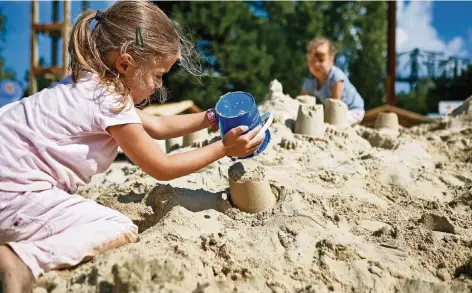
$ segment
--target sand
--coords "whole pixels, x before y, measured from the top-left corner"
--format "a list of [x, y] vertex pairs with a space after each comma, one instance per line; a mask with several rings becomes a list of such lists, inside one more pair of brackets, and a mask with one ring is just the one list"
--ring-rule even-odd
[[[232, 206], [230, 201], [228, 169], [236, 162], [224, 158], [191, 175], [168, 182], [156, 181], [128, 162], [117, 162], [104, 174], [96, 176], [91, 184], [80, 190], [79, 194], [127, 214], [139, 227], [139, 241], [96, 257], [93, 261], [71, 269], [50, 272], [39, 279], [33, 292], [314, 292], [469, 292], [472, 285], [472, 118], [472, 100], [451, 115], [435, 122], [408, 129], [400, 128], [394, 133], [361, 127], [341, 129], [328, 124], [323, 137], [317, 138], [291, 133], [300, 102], [284, 94], [275, 81], [260, 108], [261, 113], [271, 111], [276, 117], [271, 129], [273, 139], [266, 151], [251, 160], [264, 167], [264, 173], [277, 199], [275, 206], [261, 213], [245, 213]], [[191, 148], [180, 148], [176, 152], [187, 151]]]

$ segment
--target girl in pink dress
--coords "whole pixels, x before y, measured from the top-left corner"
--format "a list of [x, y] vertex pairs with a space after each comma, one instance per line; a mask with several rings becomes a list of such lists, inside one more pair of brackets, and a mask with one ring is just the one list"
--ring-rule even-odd
[[[214, 110], [200, 113], [157, 118], [146, 114], [133, 106], [146, 100], [162, 86], [162, 77], [177, 61], [191, 73], [199, 72], [192, 57], [196, 55], [192, 45], [181, 34], [177, 23], [169, 19], [157, 6], [145, 1], [119, 1], [105, 11], [86, 11], [79, 17], [72, 30], [69, 46], [71, 75], [57, 84], [20, 101], [9, 104], [0, 109], [0, 280], [3, 284], [3, 292], [29, 292], [33, 281], [49, 270], [77, 265], [84, 260], [111, 249], [137, 241], [138, 230], [131, 220], [116, 211], [74, 194], [79, 186], [89, 183], [93, 175], [107, 170], [116, 156], [118, 147], [147, 174], [159, 180], [170, 180], [192, 173], [225, 156], [244, 157], [256, 151], [263, 138], [257, 135], [259, 127], [243, 135], [247, 127], [240, 126], [227, 133], [221, 140], [202, 148], [184, 153], [167, 155], [155, 144], [155, 139], [164, 139], [182, 136], [209, 127], [218, 128]], [[94, 19], [96, 24], [90, 33], [90, 25]]]

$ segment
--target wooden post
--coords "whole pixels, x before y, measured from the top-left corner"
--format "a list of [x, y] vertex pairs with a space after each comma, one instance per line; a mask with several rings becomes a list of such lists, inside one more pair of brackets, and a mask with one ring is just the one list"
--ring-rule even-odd
[[68, 46], [70, 35], [70, 7], [71, 3], [70, 0], [65, 0], [63, 3], [63, 10], [64, 18], [63, 16], [62, 38], [62, 58], [63, 76], [64, 78], [67, 74], [67, 68], [69, 61]]
[[[52, 66], [57, 66], [58, 64], [58, 51], [59, 39], [56, 33], [53, 33], [52, 36]], [[59, 20], [59, 2], [58, 0], [54, 0], [52, 4], [53, 5], [53, 9], [52, 22], [56, 24]]]
[[396, 1], [388, 1], [388, 33], [387, 31], [388, 37], [387, 66], [386, 94], [387, 105], [395, 106], [396, 104], [395, 81], [396, 83]]
[[[36, 77], [34, 73], [34, 69], [38, 67], [38, 43], [37, 36], [35, 30], [31, 30], [30, 34], [30, 38], [31, 44], [30, 43], [31, 55], [29, 77], [29, 96], [37, 92], [37, 82]], [[33, 0], [31, 3], [31, 19], [32, 25], [39, 23], [39, 8], [37, 0]]]
[[84, 13], [87, 9], [88, 11], [88, 1], [84, 0], [83, 2], [82, 0], [82, 10]]

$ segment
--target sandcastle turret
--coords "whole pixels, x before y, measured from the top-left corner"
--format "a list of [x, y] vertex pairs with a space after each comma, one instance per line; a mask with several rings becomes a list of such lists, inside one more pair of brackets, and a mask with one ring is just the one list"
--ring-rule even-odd
[[306, 135], [314, 137], [323, 137], [326, 129], [324, 121], [323, 105], [314, 105], [300, 104], [298, 114], [296, 119], [294, 132], [298, 134]]
[[183, 138], [183, 145], [184, 147], [191, 146], [195, 143], [204, 141], [205, 140], [208, 138], [208, 129], [205, 128], [196, 132], [186, 135]]
[[231, 166], [228, 173], [229, 175], [230, 195], [233, 205], [245, 212], [250, 213], [258, 213], [269, 209], [275, 206], [277, 199], [273, 193], [265, 173], [267, 172], [262, 165], [253, 160], [245, 160], [236, 163]]
[[272, 99], [275, 96], [283, 96], [283, 88], [281, 83], [276, 79], [272, 80], [269, 85], [269, 90], [267, 94], [265, 95], [264, 100], [268, 100]]
[[168, 153], [180, 148], [181, 146], [182, 148], [183, 138], [184, 137], [177, 137], [179, 138], [175, 138], [167, 139], [166, 142], [166, 152]]
[[387, 129], [398, 130], [399, 126], [398, 114], [391, 112], [392, 113], [388, 113], [382, 112], [384, 113], [379, 113], [376, 119], [375, 126], [376, 129]]
[[340, 128], [345, 128], [349, 126], [348, 119], [348, 108], [346, 104], [340, 100], [334, 99], [327, 99], [325, 102], [325, 122]]
[[310, 105], [315, 105], [316, 103], [316, 98], [312, 96], [308, 95], [300, 95], [296, 97], [296, 100], [303, 104]]

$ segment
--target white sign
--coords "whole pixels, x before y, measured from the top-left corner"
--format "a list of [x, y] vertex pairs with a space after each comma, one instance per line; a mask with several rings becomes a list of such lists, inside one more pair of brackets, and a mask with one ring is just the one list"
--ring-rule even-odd
[[439, 104], [439, 114], [442, 115], [446, 115], [450, 113], [455, 109], [462, 105], [464, 101], [440, 101]]

